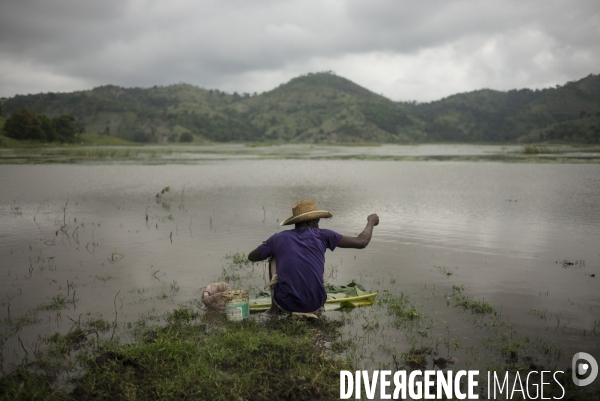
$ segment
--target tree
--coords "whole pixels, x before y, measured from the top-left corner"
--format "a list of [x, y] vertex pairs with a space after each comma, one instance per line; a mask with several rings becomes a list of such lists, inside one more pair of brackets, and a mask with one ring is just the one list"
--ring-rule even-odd
[[36, 140], [52, 142], [54, 141], [69, 142], [73, 142], [82, 131], [74, 126], [75, 118], [69, 115], [65, 115], [51, 119], [43, 115], [37, 115], [34, 111], [23, 108], [12, 112], [10, 116], [5, 123], [4, 130], [7, 136], [19, 140]]
[[179, 140], [181, 142], [193, 142], [194, 137], [193, 136], [190, 132], [183, 132], [180, 137]]
[[74, 124], [75, 118], [69, 115], [62, 115], [51, 120], [56, 135], [61, 142], [73, 142], [75, 139], [78, 131]]
[[12, 112], [10, 116], [5, 123], [4, 130], [7, 136], [19, 140], [46, 140], [46, 135], [42, 127], [42, 121], [34, 111], [23, 108]]
[[45, 139], [50, 142], [55, 141], [59, 139], [58, 137], [52, 121], [44, 115], [39, 115], [38, 118], [39, 118], [41, 123], [41, 127], [44, 132], [45, 136]]

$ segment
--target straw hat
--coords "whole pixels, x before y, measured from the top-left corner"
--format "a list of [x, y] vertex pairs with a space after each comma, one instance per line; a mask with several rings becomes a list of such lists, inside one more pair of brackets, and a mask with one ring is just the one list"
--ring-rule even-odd
[[319, 218], [331, 218], [332, 214], [327, 211], [322, 211], [318, 210], [316, 203], [312, 200], [302, 200], [295, 203], [292, 209], [294, 215], [290, 217], [282, 222], [281, 225], [287, 225], [294, 224]]

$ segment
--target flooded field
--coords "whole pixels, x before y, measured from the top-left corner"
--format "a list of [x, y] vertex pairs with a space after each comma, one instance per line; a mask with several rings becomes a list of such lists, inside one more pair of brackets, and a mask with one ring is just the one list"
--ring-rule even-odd
[[360, 144], [332, 145], [289, 144], [283, 145], [243, 144], [219, 144], [204, 146], [191, 145], [181, 146], [162, 146], [158, 145], [130, 147], [116, 146], [78, 146], [8, 149], [0, 149], [0, 164], [47, 163], [88, 163], [92, 161], [109, 161], [122, 163], [167, 164], [193, 164], [205, 161], [251, 159], [276, 159], [331, 160], [436, 161], [494, 161], [528, 163], [600, 163], [600, 145], [556, 145], [548, 146], [526, 145], [438, 145], [428, 144], [396, 145]]
[[[104, 320], [120, 334], [137, 322], [161, 322], [166, 313], [183, 304], [198, 309], [201, 288], [225, 276], [256, 293], [264, 284], [264, 265], [238, 266], [229, 255], [247, 253], [279, 229], [295, 201], [312, 197], [321, 209], [332, 211], [334, 218], [321, 221], [321, 227], [356, 236], [364, 227], [368, 213], [378, 213], [381, 221], [368, 248], [359, 251], [338, 249], [326, 255], [326, 279], [333, 284], [346, 284], [354, 280], [379, 293], [380, 304], [346, 313], [328, 312], [333, 318], [346, 320], [346, 335], [356, 345], [347, 353], [358, 365], [371, 369], [392, 368], [421, 361], [429, 366], [443, 358], [457, 368], [493, 369], [530, 362], [566, 370], [574, 353], [584, 350], [600, 361], [600, 167], [594, 160], [600, 156], [588, 148], [564, 150], [559, 163], [530, 163], [545, 158], [556, 158], [558, 153], [523, 155], [521, 147], [451, 146], [313, 147], [306, 145], [256, 148], [232, 145], [180, 152], [159, 147], [153, 157], [139, 156], [147, 151], [133, 148], [97, 149], [108, 154], [86, 163], [85, 149], [51, 149], [40, 152], [50, 164], [11, 164], [0, 154], [0, 278], [3, 371], [10, 371], [56, 331], [67, 333], [76, 321]], [[514, 157], [509, 164], [493, 160]], [[17, 163], [34, 156], [22, 154]]]

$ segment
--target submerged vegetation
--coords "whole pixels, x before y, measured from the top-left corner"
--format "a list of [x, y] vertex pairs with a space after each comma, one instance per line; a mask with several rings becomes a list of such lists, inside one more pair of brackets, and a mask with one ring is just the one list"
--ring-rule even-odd
[[469, 296], [463, 294], [464, 287], [454, 285], [450, 297], [454, 300], [455, 306], [459, 307], [465, 310], [469, 310], [473, 313], [477, 313], [482, 314], [491, 313], [495, 312], [495, 311], [491, 303], [483, 300], [476, 300]]

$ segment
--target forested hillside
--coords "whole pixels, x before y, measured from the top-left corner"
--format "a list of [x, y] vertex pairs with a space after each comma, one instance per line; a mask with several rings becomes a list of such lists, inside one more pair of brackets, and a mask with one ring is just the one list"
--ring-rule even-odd
[[590, 75], [584, 79], [551, 89], [535, 90], [525, 89], [502, 92], [490, 90], [483, 90], [451, 96], [439, 101], [420, 104], [404, 104], [416, 117], [426, 122], [425, 132], [430, 140], [439, 141], [459, 141], [463, 142], [480, 141], [522, 141], [568, 140], [587, 142], [600, 142], [600, 75]]
[[5, 117], [16, 109], [27, 108], [51, 118], [71, 114], [75, 119], [75, 125], [90, 133], [117, 137], [138, 142], [211, 141], [217, 142], [238, 141], [250, 142], [265, 141], [326, 143], [337, 142], [426, 142], [430, 141], [491, 142], [562, 140], [585, 142], [600, 142], [600, 75], [591, 75], [577, 82], [571, 82], [561, 87], [534, 91], [527, 89], [500, 92], [487, 89], [456, 95], [431, 103], [393, 102], [332, 73], [325, 72], [297, 77], [273, 90], [262, 94], [230, 94], [217, 90], [209, 90], [185, 84], [148, 88], [123, 88], [110, 85], [73, 93], [52, 93], [18, 96], [6, 100], [2, 105]]

